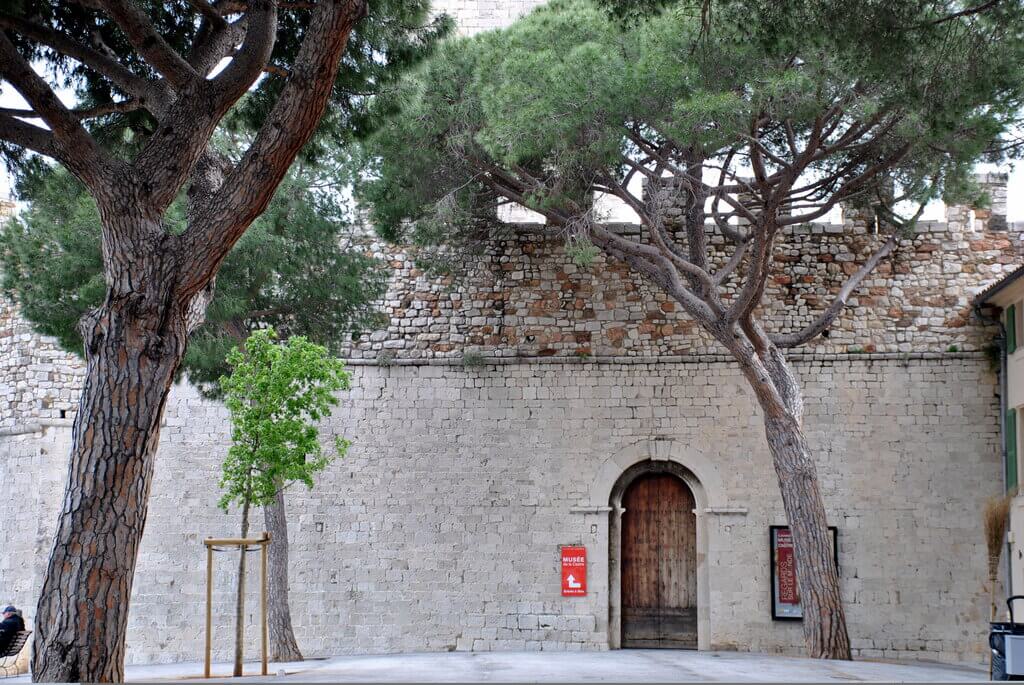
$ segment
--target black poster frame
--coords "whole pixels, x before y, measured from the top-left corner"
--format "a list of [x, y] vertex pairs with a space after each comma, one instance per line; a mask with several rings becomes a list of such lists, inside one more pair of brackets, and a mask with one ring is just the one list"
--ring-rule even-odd
[[[800, 616], [780, 615], [777, 610], [778, 605], [776, 575], [776, 565], [777, 533], [784, 530], [789, 531], [791, 527], [784, 525], [770, 525], [768, 538], [770, 558], [770, 597], [771, 619], [777, 621], [803, 621], [802, 605], [800, 605]], [[829, 525], [828, 529], [832, 536], [832, 547], [837, 573], [839, 573], [838, 548], [838, 527]]]

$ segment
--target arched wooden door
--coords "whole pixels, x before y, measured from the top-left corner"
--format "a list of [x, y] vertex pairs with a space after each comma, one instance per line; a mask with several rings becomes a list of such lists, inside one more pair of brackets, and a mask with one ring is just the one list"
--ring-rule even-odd
[[623, 496], [621, 590], [623, 647], [697, 648], [696, 520], [693, 512], [695, 505], [693, 494], [682, 480], [670, 474], [651, 474], [640, 477], [630, 485]]

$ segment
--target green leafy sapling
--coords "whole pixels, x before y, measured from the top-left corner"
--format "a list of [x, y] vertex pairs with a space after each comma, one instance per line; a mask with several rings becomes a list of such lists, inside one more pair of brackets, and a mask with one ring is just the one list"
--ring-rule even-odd
[[[312, 489], [315, 474], [325, 469], [333, 457], [343, 457], [350, 443], [342, 437], [334, 436], [332, 450], [326, 452], [321, 444], [317, 422], [326, 417], [338, 401], [335, 393], [350, 388], [350, 377], [343, 362], [330, 354], [326, 348], [298, 335], [279, 342], [273, 327], [252, 333], [241, 348], [233, 347], [226, 360], [233, 371], [219, 379], [224, 401], [231, 414], [232, 442], [223, 465], [219, 506], [226, 511], [233, 505], [241, 506], [241, 538], [247, 538], [249, 530], [249, 511], [252, 506], [270, 506], [283, 488], [293, 483], [302, 483]], [[244, 545], [240, 554], [236, 612], [235, 676], [242, 675], [244, 598], [246, 555]]]

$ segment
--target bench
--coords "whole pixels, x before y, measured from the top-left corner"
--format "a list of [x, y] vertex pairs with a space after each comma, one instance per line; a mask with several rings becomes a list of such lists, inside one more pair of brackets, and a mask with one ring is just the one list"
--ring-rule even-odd
[[17, 659], [20, 653], [25, 646], [32, 631], [23, 630], [18, 632], [6, 650], [0, 654], [0, 670], [3, 674], [3, 677], [10, 677], [18, 675], [18, 664]]

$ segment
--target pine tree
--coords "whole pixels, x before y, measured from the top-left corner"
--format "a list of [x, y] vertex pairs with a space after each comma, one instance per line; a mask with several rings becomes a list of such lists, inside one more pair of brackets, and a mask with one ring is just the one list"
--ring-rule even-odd
[[[445, 44], [396, 94], [394, 110], [372, 142], [378, 172], [361, 191], [385, 237], [443, 247], [446, 252], [472, 249], [499, 204], [520, 204], [544, 216], [545, 226], [499, 226], [494, 230], [528, 232], [538, 240], [566, 240], [574, 258], [585, 264], [597, 252], [624, 263], [674, 300], [737, 364], [762, 409], [767, 441], [794, 539], [807, 649], [813, 657], [850, 658], [850, 644], [815, 461], [803, 435], [803, 395], [785, 353], [827, 331], [861, 283], [889, 254], [927, 202], [943, 195], [953, 199], [975, 191], [967, 180], [972, 163], [1014, 151], [1024, 91], [1019, 65], [1024, 57], [1024, 5], [988, 2], [966, 11], [958, 1], [832, 2], [717, 0], [709, 2], [553, 0], [507, 29]], [[875, 253], [855, 270], [808, 326], [794, 330], [767, 330], [765, 320], [767, 282], [786, 268], [773, 253], [782, 230], [823, 216], [841, 202], [874, 209], [884, 230]], [[596, 194], [613, 195], [635, 211], [643, 228], [636, 237], [602, 223], [593, 205]], [[670, 218], [669, 208], [681, 208], [682, 219]], [[641, 179], [652, 193], [637, 192]]]
[[[208, 397], [220, 397], [219, 378], [229, 371], [226, 355], [253, 331], [269, 327], [306, 337], [336, 353], [355, 334], [374, 324], [380, 316], [372, 305], [384, 294], [386, 271], [368, 255], [361, 231], [352, 225], [344, 199], [357, 166], [341, 147], [330, 147], [313, 162], [298, 162], [288, 173], [263, 216], [257, 219], [228, 255], [218, 275], [217, 292], [202, 326], [193, 333], [180, 371]], [[76, 324], [90, 309], [100, 306], [105, 295], [98, 211], [86, 189], [63, 169], [37, 165], [24, 171], [18, 197], [29, 204], [19, 218], [0, 227], [0, 285], [40, 333], [55, 336], [66, 350], [82, 356], [84, 347]], [[288, 589], [288, 531], [284, 492], [263, 506], [267, 528], [273, 534], [269, 550], [270, 579], [270, 658], [276, 661], [299, 661], [303, 658], [292, 625]], [[184, 202], [180, 199], [169, 209], [166, 220], [178, 224], [170, 228], [176, 233], [184, 229]]]

